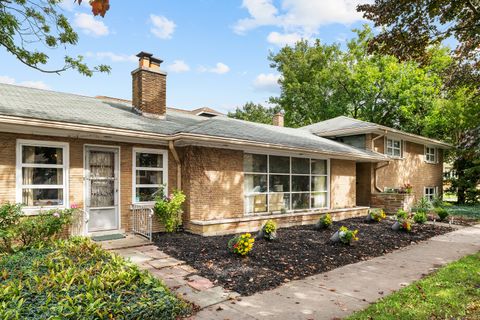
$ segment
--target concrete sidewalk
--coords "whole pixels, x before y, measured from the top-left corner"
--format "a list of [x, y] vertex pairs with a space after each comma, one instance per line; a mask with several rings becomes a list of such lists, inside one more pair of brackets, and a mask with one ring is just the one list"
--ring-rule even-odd
[[285, 284], [273, 290], [260, 293], [247, 297], [241, 297], [236, 301], [219, 303], [204, 309], [195, 315], [192, 319], [277, 319], [338, 319], [349, 315], [355, 311], [363, 309], [373, 302], [419, 279], [447, 263], [457, 260], [466, 255], [480, 251], [480, 225], [476, 225], [433, 238], [427, 241], [401, 249], [386, 255], [369, 260], [346, 266], [328, 272]]

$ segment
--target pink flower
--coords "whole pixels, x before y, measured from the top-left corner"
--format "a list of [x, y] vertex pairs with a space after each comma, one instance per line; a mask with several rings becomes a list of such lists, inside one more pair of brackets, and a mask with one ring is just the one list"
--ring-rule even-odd
[[60, 214], [58, 212], [54, 212], [56, 213], [53, 213], [53, 217], [58, 218], [60, 217]]
[[80, 207], [76, 204], [74, 202], [71, 206], [71, 209], [77, 209]]

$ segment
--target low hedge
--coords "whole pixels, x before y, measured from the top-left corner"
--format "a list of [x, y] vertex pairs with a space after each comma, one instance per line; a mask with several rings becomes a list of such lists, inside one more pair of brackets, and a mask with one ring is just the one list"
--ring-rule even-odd
[[48, 246], [38, 246], [7, 255], [0, 256], [0, 319], [173, 319], [189, 313], [188, 305], [176, 297], [157, 279], [116, 255], [104, 250], [87, 238], [73, 238], [69, 240], [59, 240]]

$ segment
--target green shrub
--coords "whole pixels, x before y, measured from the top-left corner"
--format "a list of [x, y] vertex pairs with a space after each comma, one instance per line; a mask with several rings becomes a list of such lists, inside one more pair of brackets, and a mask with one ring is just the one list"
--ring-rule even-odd
[[235, 236], [229, 240], [227, 246], [230, 252], [243, 256], [245, 256], [253, 249], [254, 241], [256, 241], [252, 238], [250, 233], [246, 233], [244, 234]]
[[411, 219], [406, 218], [406, 219], [399, 220], [400, 225], [400, 229], [405, 231], [407, 232], [411, 232], [412, 228], [412, 223]]
[[315, 227], [317, 229], [327, 229], [331, 227], [333, 222], [331, 215], [328, 213], [321, 216], [320, 217]]
[[357, 241], [359, 240], [358, 236], [357, 238], [358, 230], [351, 230], [346, 227], [347, 226], [343, 226], [338, 229], [339, 234], [339, 238], [342, 243], [347, 244], [351, 244], [352, 241]]
[[412, 210], [416, 212], [423, 212], [425, 213], [431, 210], [432, 208], [432, 203], [425, 197], [421, 197], [417, 202], [415, 206]]
[[446, 219], [449, 215], [448, 211], [444, 208], [440, 207], [436, 207], [438, 208], [435, 208], [435, 211], [438, 216], [440, 221], [442, 221]]
[[405, 210], [399, 209], [396, 214], [396, 216], [398, 220], [403, 219], [407, 219], [409, 215]]
[[19, 204], [12, 204], [7, 202], [0, 206], [0, 252], [12, 252], [12, 243], [15, 237], [16, 233], [16, 227], [20, 219], [22, 212], [22, 206]]
[[168, 197], [157, 197], [156, 202], [154, 207], [154, 211], [157, 216], [161, 222], [165, 227], [165, 232], [175, 232], [181, 224], [181, 220], [182, 206], [187, 197], [184, 194], [181, 190], [176, 190]]
[[422, 224], [426, 222], [427, 220], [427, 216], [425, 212], [421, 211], [418, 211], [414, 214], [413, 219], [415, 223]]
[[436, 196], [432, 199], [431, 204], [434, 208], [439, 207], [443, 207], [444, 205], [443, 199], [440, 197], [438, 196]]
[[261, 233], [262, 237], [268, 240], [272, 240], [276, 239], [277, 235], [276, 233], [277, 227], [276, 223], [272, 220], [268, 220], [263, 226], [261, 230]]
[[176, 297], [157, 279], [116, 255], [101, 248], [88, 239], [82, 238], [73, 238], [69, 240], [59, 240], [44, 246], [32, 247], [4, 257], [0, 261], [0, 319], [174, 319], [187, 313], [189, 307]]
[[386, 215], [383, 209], [371, 209], [368, 214], [370, 219], [376, 222], [380, 222], [382, 220], [386, 218]]
[[23, 217], [17, 225], [16, 235], [18, 240], [22, 242], [23, 246], [29, 246], [41, 242], [45, 242], [56, 238], [64, 229], [67, 225], [71, 223], [72, 215], [76, 209], [55, 209], [44, 212], [40, 212], [38, 215], [34, 216]]

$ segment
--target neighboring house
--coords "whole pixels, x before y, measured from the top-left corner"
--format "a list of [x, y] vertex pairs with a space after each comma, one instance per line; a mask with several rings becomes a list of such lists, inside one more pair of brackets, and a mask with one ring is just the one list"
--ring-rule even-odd
[[[184, 227], [191, 232], [206, 235], [230, 233], [256, 229], [268, 219], [274, 219], [282, 226], [303, 223], [313, 223], [321, 213], [330, 212], [337, 219], [366, 213], [376, 188], [398, 187], [407, 181], [414, 185], [416, 194], [432, 194], [441, 183], [442, 148], [449, 147], [443, 143], [370, 124], [369, 131], [330, 135], [321, 123], [304, 130], [254, 123], [228, 118], [211, 109], [203, 108], [190, 112], [166, 107], [166, 73], [160, 70], [161, 61], [142, 51], [139, 56], [139, 67], [132, 72], [132, 102], [108, 97], [89, 97], [0, 84], [0, 144], [2, 148], [0, 159], [0, 201], [23, 202], [25, 214], [34, 214], [43, 209], [68, 207], [75, 203], [85, 211], [82, 232], [91, 235], [129, 231], [137, 227], [132, 221], [132, 205], [151, 206], [162, 185], [171, 193], [174, 188], [182, 189], [187, 197], [183, 215]], [[347, 118], [338, 118], [325, 128], [331, 128], [339, 122], [363, 123]], [[282, 125], [282, 117], [276, 116], [275, 123]], [[388, 146], [388, 154], [384, 154], [384, 144]], [[155, 223], [154, 231], [162, 227]]]

